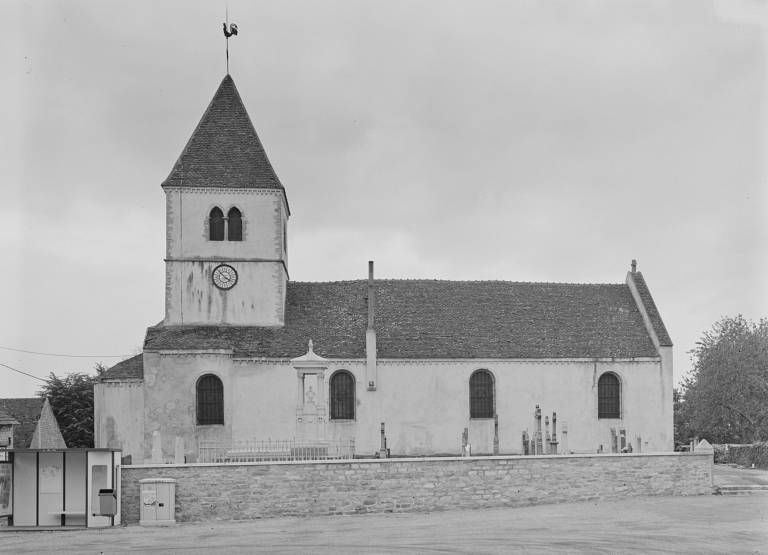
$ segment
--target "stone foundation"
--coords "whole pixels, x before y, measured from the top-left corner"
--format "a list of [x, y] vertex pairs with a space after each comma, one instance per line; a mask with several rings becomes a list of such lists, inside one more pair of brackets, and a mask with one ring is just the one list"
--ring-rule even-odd
[[226, 464], [140, 465], [122, 467], [122, 518], [128, 525], [139, 521], [139, 480], [146, 478], [176, 478], [176, 518], [178, 522], [191, 521], [255, 519], [268, 517], [400, 512], [417, 512], [514, 506], [652, 495], [695, 495], [712, 493], [712, 454], [669, 453], [665, 454], [581, 455], [527, 457], [515, 456], [300, 462]]

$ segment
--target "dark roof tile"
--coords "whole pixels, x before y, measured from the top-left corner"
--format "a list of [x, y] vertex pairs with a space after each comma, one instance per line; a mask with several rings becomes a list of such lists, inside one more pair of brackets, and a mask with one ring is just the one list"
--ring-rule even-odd
[[143, 354], [139, 354], [124, 360], [116, 364], [100, 375], [100, 380], [140, 379], [143, 379]]
[[14, 427], [14, 447], [19, 448], [28, 448], [32, 437], [36, 427], [37, 422], [40, 417], [44, 399], [37, 397], [35, 398], [10, 398], [0, 399], [0, 410], [16, 419], [20, 424]]
[[[379, 358], [533, 358], [640, 357], [658, 356], [626, 284], [568, 284], [503, 282], [499, 281], [471, 282], [430, 280], [375, 280], [377, 349]], [[286, 303], [286, 322], [284, 327], [202, 326], [156, 326], [148, 329], [144, 348], [148, 350], [232, 349], [236, 356], [276, 358], [293, 358], [306, 353], [308, 339], [313, 339], [316, 354], [332, 358], [364, 358], [367, 320], [367, 281], [321, 283], [288, 282]]]
[[672, 346], [673, 344], [664, 324], [661, 317], [641, 272], [637, 271], [630, 274], [635, 284], [639, 295], [644, 305], [652, 326], [661, 346]]
[[232, 78], [228, 74], [222, 81], [209, 105], [169, 175], [161, 185], [179, 187], [211, 187], [283, 189], [249, 117]]
[[16, 419], [7, 413], [0, 409], [0, 425], [17, 425], [20, 423]]

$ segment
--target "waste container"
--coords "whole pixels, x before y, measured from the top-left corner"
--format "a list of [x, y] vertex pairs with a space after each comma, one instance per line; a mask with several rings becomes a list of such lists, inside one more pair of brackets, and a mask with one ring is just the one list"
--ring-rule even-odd
[[114, 489], [99, 489], [99, 514], [103, 516], [113, 516], [116, 514], [117, 504], [117, 498]]

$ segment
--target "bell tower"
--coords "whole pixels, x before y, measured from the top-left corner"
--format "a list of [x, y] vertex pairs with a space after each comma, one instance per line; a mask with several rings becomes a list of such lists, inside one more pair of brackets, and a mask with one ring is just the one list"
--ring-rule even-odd
[[231, 76], [226, 75], [162, 187], [166, 196], [166, 305], [164, 325], [283, 326], [287, 276], [287, 222], [290, 214], [285, 191], [268, 159]]

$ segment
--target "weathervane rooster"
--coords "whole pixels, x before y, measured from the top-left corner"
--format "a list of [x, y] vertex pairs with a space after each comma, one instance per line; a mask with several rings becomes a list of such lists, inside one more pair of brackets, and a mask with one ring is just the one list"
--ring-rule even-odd
[[228, 39], [232, 36], [238, 34], [238, 29], [237, 24], [233, 23], [229, 25], [229, 30], [226, 21], [223, 24], [223, 30], [226, 40], [226, 60], [227, 76], [229, 73], [229, 62], [228, 43]]
[[223, 30], [224, 34], [227, 39], [233, 35], [237, 35], [238, 31], [237, 24], [233, 23], [229, 26], [229, 31], [227, 28], [227, 23], [223, 23]]

